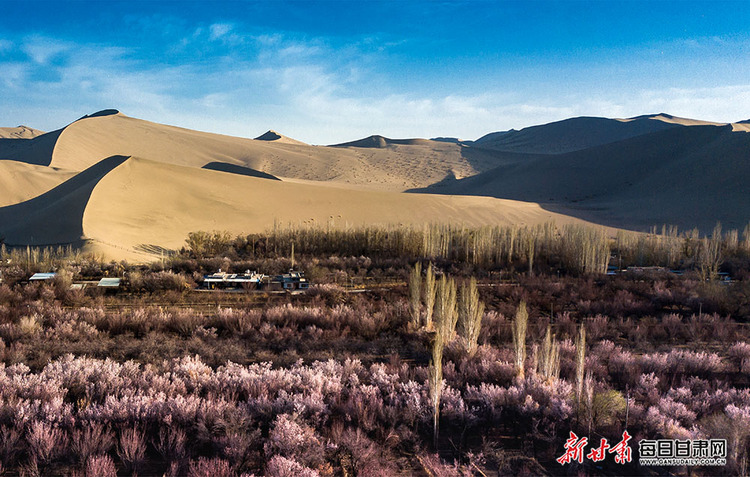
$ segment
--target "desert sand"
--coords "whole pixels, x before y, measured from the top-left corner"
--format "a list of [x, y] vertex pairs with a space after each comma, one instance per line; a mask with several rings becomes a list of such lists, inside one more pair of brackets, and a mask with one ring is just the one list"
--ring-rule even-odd
[[452, 173], [460, 178], [488, 170], [503, 163], [503, 153], [476, 151], [468, 153], [459, 145], [423, 140], [417, 145], [395, 145], [385, 150], [348, 147], [331, 147], [311, 146], [270, 131], [255, 140], [194, 131], [131, 118], [115, 111], [84, 118], [65, 127], [55, 145], [50, 165], [71, 170], [84, 170], [103, 158], [115, 155], [135, 156], [171, 164], [195, 167], [221, 162], [265, 172], [277, 177], [336, 182], [364, 186], [380, 190], [401, 190], [429, 185]]
[[349, 227], [368, 224], [422, 226], [433, 222], [472, 226], [487, 225], [587, 222], [638, 230], [665, 223], [710, 230], [718, 219], [728, 228], [742, 228], [749, 218], [750, 138], [748, 123], [718, 124], [672, 117], [664, 114], [617, 120], [601, 118], [576, 118], [521, 130], [490, 134], [473, 142], [415, 139], [393, 139], [375, 136], [332, 146], [310, 146], [271, 130], [252, 140], [196, 131], [131, 118], [115, 110], [104, 110], [47, 134], [26, 127], [1, 129], [0, 148], [0, 236], [8, 245], [39, 245], [76, 244], [114, 259], [148, 261], [161, 251], [178, 249], [192, 230], [225, 230], [235, 234], [260, 232], [274, 226]]
[[[418, 191], [425, 192], [479, 195], [535, 202], [546, 208], [607, 225], [644, 231], [655, 225], [676, 225], [684, 230], [696, 227], [708, 234], [717, 222], [721, 222], [725, 229], [743, 229], [750, 219], [750, 191], [745, 184], [750, 184], [750, 135], [745, 132], [746, 123], [727, 124], [683, 119], [661, 114], [636, 118], [626, 124], [644, 121], [672, 125], [666, 128], [659, 126], [653, 131], [609, 143], [556, 154], [539, 155], [461, 180], [438, 184]], [[535, 128], [534, 135], [544, 138], [553, 138], [561, 125], [551, 124], [548, 132], [543, 125]]]
[[17, 127], [0, 127], [0, 139], [4, 138], [19, 139], [31, 139], [40, 135], [44, 134], [44, 132], [22, 125]]
[[[481, 197], [461, 197], [407, 194], [386, 191], [356, 190], [310, 184], [291, 183], [162, 163], [131, 157], [100, 180], [92, 192], [82, 218], [83, 232], [94, 247], [111, 255], [123, 255], [113, 248], [139, 252], [164, 247], [169, 249], [180, 248], [189, 232], [197, 230], [224, 230], [237, 234], [271, 229], [274, 225], [300, 227], [308, 226], [341, 228], [368, 224], [421, 226], [427, 222], [475, 226], [490, 224], [533, 223], [569, 223], [577, 220], [543, 210], [535, 204]], [[121, 208], [113, 204], [127, 204]], [[163, 187], [166, 180], [170, 187]]]
[[371, 148], [343, 145], [337, 147], [311, 146], [270, 131], [254, 140], [188, 130], [130, 118], [112, 109], [84, 117], [57, 131], [26, 138], [13, 137], [0, 144], [0, 177], [3, 187], [0, 198], [0, 235], [9, 245], [54, 245], [72, 243], [114, 259], [149, 260], [160, 250], [181, 248], [188, 233], [197, 230], [225, 230], [235, 233], [261, 232], [275, 225], [345, 227], [369, 224], [422, 226], [429, 223], [450, 223], [460, 225], [563, 223], [579, 220], [544, 210], [535, 204], [484, 197], [457, 197], [427, 194], [405, 194], [404, 189], [469, 176], [518, 159], [518, 155], [470, 150], [462, 145], [428, 140], [388, 140], [384, 147]]

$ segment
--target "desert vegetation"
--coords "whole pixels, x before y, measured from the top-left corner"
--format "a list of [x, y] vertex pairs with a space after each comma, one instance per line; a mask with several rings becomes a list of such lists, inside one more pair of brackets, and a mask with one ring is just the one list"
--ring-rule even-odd
[[672, 226], [655, 227], [648, 233], [619, 231], [612, 238], [604, 228], [574, 224], [557, 227], [553, 222], [534, 226], [502, 226], [473, 228], [434, 224], [421, 227], [355, 227], [346, 229], [310, 227], [277, 227], [265, 233], [233, 237], [225, 232], [192, 232], [180, 254], [182, 260], [200, 261], [220, 256], [235, 259], [265, 259], [291, 256], [293, 246], [301, 256], [325, 257], [332, 256], [364, 256], [373, 260], [401, 258], [411, 263], [418, 260], [459, 264], [483, 270], [501, 270], [532, 274], [536, 271], [540, 273], [593, 274], [606, 272], [609, 264], [621, 268], [629, 266], [654, 266], [699, 272], [703, 278], [715, 278], [722, 266], [728, 269], [747, 268], [747, 258], [750, 253], [750, 224], [741, 231], [735, 230], [722, 231], [721, 224], [717, 224], [710, 236], [701, 236], [697, 229], [681, 232]]
[[[637, 461], [558, 464], [570, 431], [595, 443], [605, 437], [614, 445], [626, 430], [636, 443], [639, 439], [727, 439], [729, 463], [718, 471], [728, 475], [746, 473], [750, 430], [750, 287], [745, 234], [619, 236], [613, 239], [593, 231], [549, 228], [530, 229], [385, 231], [287, 233], [233, 238], [225, 234], [195, 234], [183, 253], [142, 268], [65, 251], [4, 250], [0, 291], [0, 466], [7, 475], [397, 475], [637, 474], [682, 473], [684, 468], [639, 467]], [[291, 247], [297, 265], [314, 277], [312, 290], [301, 295], [202, 292], [194, 289], [203, 271], [257, 269], [273, 274], [291, 266]], [[104, 276], [124, 276], [130, 285], [119, 294], [107, 295], [92, 288], [70, 289], [71, 282]], [[628, 265], [657, 265], [684, 270], [681, 275], [657, 269], [606, 276], [602, 273], [613, 259]], [[58, 276], [50, 283], [26, 284], [27, 273], [57, 268]], [[506, 245], [499, 253], [460, 245], [487, 240], [492, 235]], [[693, 467], [693, 475], [714, 475], [718, 468]], [[710, 279], [718, 273], [731, 273], [732, 283]], [[599, 253], [606, 253], [607, 261], [588, 271]], [[344, 252], [333, 251], [338, 239]], [[568, 239], [591, 244], [565, 244]]]

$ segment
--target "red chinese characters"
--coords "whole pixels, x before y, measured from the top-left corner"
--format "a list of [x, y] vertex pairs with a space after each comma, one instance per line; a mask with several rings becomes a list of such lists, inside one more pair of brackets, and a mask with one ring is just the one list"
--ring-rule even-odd
[[555, 460], [562, 465], [568, 464], [573, 461], [583, 463], [584, 456], [593, 462], [600, 462], [606, 459], [607, 454], [615, 454], [615, 462], [618, 464], [624, 464], [632, 461], [632, 450], [628, 443], [632, 437], [624, 430], [622, 440], [614, 446], [610, 446], [606, 438], [601, 438], [599, 447], [593, 448], [585, 456], [584, 449], [588, 443], [588, 438], [585, 437], [581, 438], [571, 431], [569, 438], [564, 445], [565, 453]]
[[611, 453], [616, 453], [615, 462], [619, 464], [623, 464], [628, 463], [632, 461], [632, 450], [628, 444], [628, 441], [632, 438], [625, 429], [622, 436], [622, 440], [609, 451]]
[[600, 446], [597, 448], [592, 448], [587, 457], [594, 462], [598, 462], [602, 461], [606, 458], [607, 450], [611, 448], [606, 438], [602, 438], [600, 442]]
[[565, 443], [564, 447], [566, 450], [565, 454], [558, 458], [557, 461], [562, 465], [567, 464], [573, 461], [583, 462], [584, 454], [584, 448], [588, 442], [588, 438], [585, 437], [579, 440], [578, 436], [571, 431], [569, 439]]

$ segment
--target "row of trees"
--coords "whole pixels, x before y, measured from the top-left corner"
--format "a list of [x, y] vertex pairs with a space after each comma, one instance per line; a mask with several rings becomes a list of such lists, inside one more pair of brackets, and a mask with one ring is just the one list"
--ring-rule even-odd
[[[446, 347], [457, 335], [468, 357], [473, 357], [477, 352], [484, 311], [484, 303], [480, 301], [476, 280], [472, 277], [461, 285], [458, 294], [455, 280], [445, 275], [436, 280], [432, 263], [428, 264], [423, 279], [421, 262], [416, 262], [409, 279], [409, 303], [411, 318], [410, 327], [415, 330], [421, 329], [432, 333], [431, 359], [429, 365], [429, 387], [432, 406], [434, 447], [438, 447], [440, 411], [440, 402], [443, 391], [443, 356]], [[532, 373], [549, 382], [557, 381], [560, 371], [560, 347], [549, 323], [541, 346], [533, 345]], [[524, 380], [527, 359], [526, 338], [529, 315], [525, 301], [520, 301], [512, 325], [512, 336], [516, 379]], [[586, 332], [584, 325], [580, 326], [575, 346], [576, 352], [576, 401], [581, 409], [587, 408], [590, 414], [592, 407], [591, 398], [584, 402], [585, 366]], [[586, 389], [590, 391], [590, 384]]]
[[434, 269], [430, 261], [423, 280], [421, 263], [417, 262], [410, 274], [409, 283], [409, 302], [411, 318], [410, 327], [415, 330], [421, 329], [433, 334], [429, 370], [429, 381], [430, 397], [433, 407], [433, 437], [436, 448], [438, 439], [440, 407], [440, 401], [443, 390], [443, 356], [445, 348], [455, 337], [457, 324], [459, 337], [469, 356], [474, 356], [478, 348], [478, 340], [484, 312], [484, 305], [479, 299], [476, 279], [472, 278], [461, 286], [458, 294], [455, 280], [445, 275], [436, 280]]
[[552, 223], [533, 226], [516, 225], [473, 228], [434, 224], [417, 227], [400, 227], [370, 226], [344, 229], [300, 228], [276, 228], [265, 233], [233, 237], [225, 232], [194, 232], [189, 235], [182, 255], [198, 259], [221, 256], [240, 259], [290, 257], [293, 246], [297, 254], [309, 256], [331, 256], [402, 257], [410, 261], [425, 260], [465, 263], [484, 268], [508, 267], [530, 272], [557, 269], [576, 274], [605, 272], [612, 255], [616, 256], [620, 265], [655, 266], [696, 269], [706, 277], [715, 276], [722, 262], [730, 258], [750, 258], [750, 225], [740, 234], [736, 229], [724, 233], [719, 223], [710, 236], [701, 237], [697, 229], [680, 234], [675, 227], [663, 227], [659, 233], [655, 228], [649, 234], [621, 231], [611, 238], [603, 227], [575, 224], [569, 224], [559, 227]]
[[[675, 227], [664, 227], [647, 234], [623, 231], [610, 238], [602, 227], [573, 224], [558, 227], [551, 223], [533, 226], [516, 225], [473, 228], [434, 224], [421, 227], [385, 226], [371, 226], [343, 229], [276, 227], [271, 231], [234, 237], [227, 232], [196, 231], [189, 234], [180, 255], [167, 257], [169, 261], [176, 262], [187, 259], [227, 258], [231, 260], [275, 259], [294, 255], [319, 257], [340, 256], [360, 256], [389, 259], [400, 257], [406, 261], [427, 260], [468, 264], [482, 268], [509, 268], [532, 273], [558, 269], [572, 274], [603, 273], [614, 255], [618, 265], [659, 266], [697, 270], [706, 278], [715, 277], [721, 264], [727, 261], [750, 258], [750, 225], [741, 233], [736, 230], [723, 231], [718, 223], [710, 236], [701, 237], [697, 229], [680, 234]], [[8, 247], [2, 243], [0, 247], [0, 262], [23, 268], [25, 272], [46, 271], [76, 264], [95, 271], [108, 267], [101, 257], [84, 253], [75, 247]]]

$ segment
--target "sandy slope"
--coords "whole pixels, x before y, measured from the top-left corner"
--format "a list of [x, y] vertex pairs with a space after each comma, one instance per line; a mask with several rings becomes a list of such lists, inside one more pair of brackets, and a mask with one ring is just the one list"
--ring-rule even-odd
[[7, 160], [0, 160], [0, 203], [0, 207], [25, 201], [42, 194], [74, 176], [75, 172], [65, 171], [43, 166], [28, 164], [22, 162]]
[[686, 228], [698, 227], [708, 233], [718, 220], [727, 228], [743, 228], [750, 218], [750, 134], [733, 132], [733, 126], [703, 126], [671, 128], [611, 144], [565, 154], [549, 156], [498, 168], [466, 179], [428, 188], [422, 191], [451, 194], [472, 194], [536, 202], [548, 208], [613, 226], [641, 229], [666, 223]]
[[39, 245], [78, 244], [85, 238], [82, 226], [82, 218], [92, 191], [101, 179], [126, 159], [122, 156], [114, 156], [103, 160], [86, 170], [77, 174], [61, 184], [42, 194], [26, 201], [0, 208], [0, 236], [7, 243], [13, 245]]
[[383, 149], [348, 147], [309, 146], [271, 131], [254, 140], [188, 130], [131, 118], [119, 113], [113, 113], [84, 118], [64, 128], [54, 148], [51, 165], [67, 169], [82, 170], [111, 155], [129, 155], [182, 166], [202, 167], [209, 163], [225, 163], [261, 171], [277, 177], [345, 183], [384, 190], [403, 190], [415, 187], [423, 187], [440, 180], [449, 174], [464, 177], [488, 170], [506, 162], [505, 155], [493, 152], [468, 150], [460, 145], [423, 140], [407, 144], [395, 144]]
[[[83, 118], [62, 129], [45, 134], [29, 129], [7, 128], [0, 139], [0, 237], [12, 244], [51, 244], [90, 241], [90, 247], [112, 258], [147, 258], [143, 251], [179, 248], [189, 231], [221, 229], [237, 233], [260, 231], [276, 224], [339, 226], [365, 224], [417, 224], [447, 222], [471, 225], [586, 220], [618, 227], [641, 229], [665, 223], [709, 231], [718, 219], [728, 228], [742, 228], [750, 216], [750, 122], [718, 125], [661, 114], [620, 120], [579, 118], [489, 136], [472, 143], [415, 139], [392, 139], [376, 136], [334, 146], [311, 146], [270, 131], [253, 140], [200, 132], [138, 120], [109, 109]], [[443, 195], [398, 193], [406, 189]], [[578, 217], [574, 220], [549, 210]]]
[[675, 127], [676, 123], [660, 120], [654, 116], [644, 116], [626, 120], [622, 120], [592, 117], [580, 117], [522, 129], [491, 133], [475, 141], [474, 146], [496, 150], [522, 153], [539, 154], [561, 154], [585, 149]]
[[44, 132], [22, 125], [17, 127], [0, 127], [0, 138], [27, 139], [31, 139], [38, 136], [44, 134]]
[[482, 197], [451, 197], [364, 190], [352, 190], [308, 184], [297, 184], [161, 163], [132, 157], [103, 177], [94, 188], [85, 208], [82, 221], [84, 235], [92, 241], [91, 247], [112, 257], [133, 259], [139, 257], [138, 250], [153, 250], [159, 247], [180, 248], [189, 232], [199, 230], [227, 230], [234, 233], [245, 233], [265, 230], [277, 224], [332, 226], [337, 227], [365, 224], [423, 224], [429, 222], [446, 222], [466, 225], [555, 222], [564, 223], [577, 220], [545, 211], [537, 205]]

